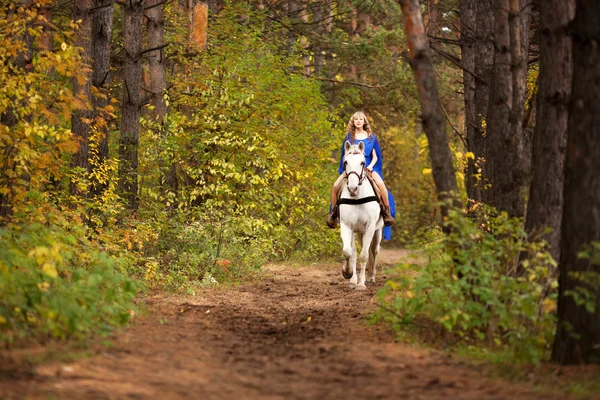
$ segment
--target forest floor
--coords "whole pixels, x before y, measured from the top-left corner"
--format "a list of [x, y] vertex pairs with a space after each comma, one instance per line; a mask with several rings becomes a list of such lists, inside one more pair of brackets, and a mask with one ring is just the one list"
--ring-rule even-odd
[[[145, 298], [149, 312], [111, 339], [111, 346], [99, 346], [84, 356], [70, 358], [58, 348], [51, 357], [46, 356], [34, 362], [34, 349], [0, 351], [0, 399], [243, 399], [491, 399], [567, 399], [573, 397], [563, 392], [535, 389], [534, 385], [490, 378], [485, 368], [447, 353], [398, 342], [388, 327], [367, 325], [367, 317], [376, 307], [375, 294], [379, 284], [361, 292], [350, 289], [341, 275], [341, 265], [317, 264], [303, 267], [280, 265], [266, 266], [264, 276], [256, 282], [230, 287], [213, 287], [194, 297], [177, 296], [154, 293]], [[381, 263], [394, 264], [406, 251], [384, 250]]]

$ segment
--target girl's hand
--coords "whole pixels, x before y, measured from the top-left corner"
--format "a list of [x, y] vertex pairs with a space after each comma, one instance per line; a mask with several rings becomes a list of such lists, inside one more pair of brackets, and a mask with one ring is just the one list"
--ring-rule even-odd
[[367, 166], [366, 168], [369, 173], [371, 173], [373, 171], [373, 167], [371, 166]]

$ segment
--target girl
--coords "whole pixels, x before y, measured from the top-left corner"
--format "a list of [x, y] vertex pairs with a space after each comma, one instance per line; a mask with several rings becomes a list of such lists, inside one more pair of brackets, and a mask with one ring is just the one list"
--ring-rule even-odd
[[[357, 144], [362, 141], [365, 147], [366, 167], [382, 194], [383, 202], [382, 214], [385, 226], [389, 227], [395, 222], [391, 212], [395, 213], [395, 206], [390, 211], [390, 203], [394, 206], [393, 197], [387, 190], [382, 177], [382, 156], [380, 147], [376, 136], [372, 133], [370, 124], [366, 116], [363, 112], [359, 111], [353, 114], [347, 126], [347, 133], [343, 142], [348, 141], [352, 144]], [[332, 212], [328, 214], [327, 225], [331, 228], [335, 228], [337, 224], [338, 214], [338, 209], [337, 202], [340, 185], [343, 179], [343, 172], [344, 146], [342, 143], [342, 148], [339, 171], [340, 175], [333, 186], [331, 198]], [[384, 239], [389, 240], [391, 237], [391, 229], [387, 228], [384, 232]]]

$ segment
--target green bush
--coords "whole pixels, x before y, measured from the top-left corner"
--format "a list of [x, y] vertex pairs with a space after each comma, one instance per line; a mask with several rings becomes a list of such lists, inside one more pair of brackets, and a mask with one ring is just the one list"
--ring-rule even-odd
[[170, 218], [155, 222], [158, 235], [154, 248], [146, 250], [152, 254], [146, 262], [145, 280], [151, 284], [173, 290], [193, 290], [193, 286], [221, 282], [239, 282], [255, 274], [266, 261], [273, 251], [274, 240], [268, 233], [272, 228], [264, 221], [229, 213], [208, 206], [201, 208], [175, 212]]
[[136, 308], [133, 302], [137, 291], [137, 284], [118, 271], [128, 267], [121, 264], [123, 260], [109, 256], [86, 238], [84, 228], [76, 226], [64, 227], [58, 224], [46, 224], [32, 223], [27, 225], [11, 226], [0, 229], [0, 343], [9, 344], [26, 337], [30, 339], [59, 338], [73, 338], [82, 339], [93, 333], [107, 334], [113, 327], [125, 324], [135, 312]]
[[[509, 351], [518, 359], [538, 361], [546, 356], [552, 342], [555, 324], [556, 292], [557, 282], [549, 272], [556, 267], [556, 263], [547, 251], [545, 242], [526, 242], [521, 220], [508, 218], [505, 213], [498, 215], [487, 211], [478, 222], [457, 213], [451, 213], [447, 221], [452, 233], [446, 236], [438, 232], [435, 239], [425, 246], [422, 259], [428, 259], [423, 265], [406, 263], [395, 267], [395, 278], [389, 281], [379, 293], [382, 308], [391, 312], [382, 311], [379, 317], [392, 322], [397, 329], [414, 328], [423, 320], [439, 325], [460, 343], [486, 342]], [[520, 255], [527, 255], [518, 267], [517, 262]]]

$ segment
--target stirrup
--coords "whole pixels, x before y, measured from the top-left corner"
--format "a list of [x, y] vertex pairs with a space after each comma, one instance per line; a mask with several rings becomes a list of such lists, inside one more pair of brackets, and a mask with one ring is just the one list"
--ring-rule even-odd
[[391, 214], [389, 206], [383, 206], [381, 212], [385, 226], [391, 226], [394, 224], [395, 220]]

